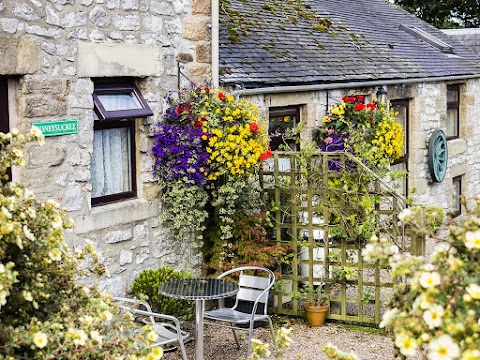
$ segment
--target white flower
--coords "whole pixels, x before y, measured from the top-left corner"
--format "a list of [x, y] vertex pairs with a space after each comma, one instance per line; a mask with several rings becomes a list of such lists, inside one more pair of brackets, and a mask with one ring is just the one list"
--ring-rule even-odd
[[81, 319], [82, 323], [88, 326], [90, 326], [93, 322], [93, 317], [89, 315], [87, 315], [82, 318]]
[[424, 288], [428, 289], [433, 288], [441, 283], [441, 279], [440, 275], [436, 272], [423, 272], [420, 277], [419, 280], [420, 285]]
[[380, 328], [383, 328], [391, 324], [392, 322], [392, 321], [398, 313], [398, 309], [394, 308], [393, 309], [387, 310], [383, 315], [381, 323], [379, 325]]
[[152, 342], [154, 342], [158, 339], [158, 335], [152, 330], [147, 333], [147, 339]]
[[15, 136], [19, 134], [19, 130], [17, 128], [13, 128], [10, 132], [11, 134]]
[[405, 334], [401, 333], [395, 337], [395, 346], [399, 349], [401, 354], [405, 356], [413, 356], [417, 353], [416, 352], [418, 346], [417, 343], [414, 338], [412, 338]]
[[113, 316], [109, 311], [106, 311], [102, 314], [101, 319], [104, 321], [109, 321], [111, 320]]
[[56, 248], [49, 251], [48, 256], [49, 256], [51, 260], [56, 261], [60, 261], [61, 259], [61, 251], [57, 248]]
[[90, 289], [87, 287], [82, 287], [82, 290], [86, 296], [89, 296], [90, 294]]
[[33, 343], [40, 349], [46, 346], [48, 342], [47, 335], [41, 332], [37, 332], [36, 334], [35, 332], [33, 339]]
[[362, 251], [362, 255], [365, 262], [371, 263], [375, 262], [377, 260], [376, 253], [376, 249], [374, 245], [370, 243], [368, 243]]
[[75, 345], [77, 345], [84, 346], [88, 337], [84, 330], [82, 329], [78, 329], [80, 330], [75, 330], [73, 333], [74, 340], [73, 341]]
[[160, 347], [157, 346], [152, 349], [151, 354], [153, 355], [154, 359], [161, 359], [163, 356], [163, 349]]
[[101, 344], [103, 340], [103, 336], [100, 335], [99, 331], [95, 330], [92, 330], [90, 334], [91, 339], [100, 344]]
[[474, 232], [468, 231], [465, 235], [465, 246], [469, 249], [480, 249], [480, 230], [478, 230]]
[[4, 265], [0, 263], [0, 273], [4, 273], [6, 269]]
[[35, 237], [33, 233], [30, 230], [27, 225], [24, 225], [23, 227], [23, 231], [26, 238], [32, 241], [35, 241]]
[[23, 294], [23, 296], [25, 300], [30, 302], [34, 300], [33, 299], [32, 295], [29, 291], [25, 291], [24, 289], [22, 296]]
[[444, 313], [444, 308], [440, 305], [434, 305], [424, 312], [423, 316], [424, 322], [428, 325], [430, 329], [436, 328], [441, 326], [443, 322], [442, 317]]
[[398, 214], [398, 219], [403, 222], [409, 217], [413, 214], [412, 213], [411, 209], [407, 208], [403, 210]]
[[1, 210], [4, 215], [7, 219], [11, 219], [12, 217], [12, 216], [8, 209], [3, 206], [2, 206]]
[[476, 284], [471, 284], [466, 288], [466, 292], [474, 299], [480, 300], [480, 286]]
[[430, 360], [451, 360], [459, 358], [460, 354], [460, 348], [453, 340], [449, 335], [445, 334], [439, 337], [432, 340], [428, 343], [429, 351], [427, 357]]
[[480, 359], [480, 350], [475, 349], [473, 350], [469, 349], [465, 351], [462, 354], [461, 360], [476, 360]]

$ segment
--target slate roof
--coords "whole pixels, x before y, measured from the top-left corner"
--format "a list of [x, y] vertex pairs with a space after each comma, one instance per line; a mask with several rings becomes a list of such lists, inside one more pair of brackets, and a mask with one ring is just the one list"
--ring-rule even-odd
[[480, 28], [469, 28], [467, 29], [455, 29], [441, 30], [446, 34], [451, 37], [451, 38], [461, 42], [467, 46], [471, 48], [478, 54], [480, 54]]
[[[226, 86], [240, 85], [246, 88], [305, 85], [380, 80], [407, 79], [468, 75], [480, 75], [480, 57], [464, 45], [400, 8], [383, 0], [229, 0], [227, 12], [220, 12], [220, 82]], [[454, 50], [452, 54], [445, 53], [400, 28], [400, 25], [419, 28], [452, 46]], [[294, 5], [299, 3], [310, 14], [331, 19], [336, 37], [314, 29], [310, 16], [298, 15]]]

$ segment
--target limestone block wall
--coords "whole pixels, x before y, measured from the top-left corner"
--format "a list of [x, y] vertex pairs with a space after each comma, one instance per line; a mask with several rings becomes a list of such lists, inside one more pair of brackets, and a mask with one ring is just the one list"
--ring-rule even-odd
[[[183, 86], [188, 84], [187, 77], [195, 81], [211, 79], [210, 0], [20, 0], [16, 1], [0, 0], [0, 76], [8, 76], [10, 97], [9, 109], [11, 126], [27, 131], [33, 123], [53, 120], [78, 119], [79, 134], [48, 137], [44, 147], [32, 144], [26, 149], [27, 168], [14, 170], [14, 178], [23, 182], [42, 199], [54, 198], [67, 210], [75, 222], [75, 228], [66, 234], [73, 246], [80, 246], [83, 239], [92, 240], [105, 257], [112, 277], [102, 280], [101, 285], [114, 294], [125, 294], [136, 274], [144, 268], [155, 268], [160, 265], [173, 265], [184, 268], [193, 268], [198, 261], [188, 242], [181, 244], [174, 242], [160, 223], [161, 206], [159, 189], [152, 174], [153, 160], [150, 153], [153, 125], [161, 118], [167, 93], [176, 91], [179, 84]], [[143, 120], [137, 120], [136, 126], [138, 198], [97, 207], [91, 207], [90, 165], [93, 148], [93, 77], [132, 77], [155, 114]], [[178, 63], [186, 77], [178, 77]]]
[[[409, 127], [408, 131], [409, 151], [408, 167], [409, 171], [408, 185], [411, 192], [416, 191], [410, 194], [415, 203], [440, 207], [448, 211], [452, 211], [454, 189], [452, 179], [458, 176], [462, 176], [462, 191], [469, 202], [480, 193], [480, 159], [478, 155], [480, 148], [480, 137], [478, 131], [480, 127], [480, 97], [478, 96], [480, 84], [480, 80], [468, 80], [461, 82], [460, 115], [460, 137], [448, 141], [449, 160], [446, 176], [443, 182], [437, 184], [433, 182], [428, 169], [428, 145], [431, 134], [437, 129], [446, 130], [446, 82], [435, 82], [412, 84], [389, 85], [387, 88], [389, 100], [407, 100], [409, 104]], [[263, 118], [268, 119], [268, 109], [272, 107], [291, 106], [300, 106], [301, 119], [306, 125], [301, 141], [310, 141], [312, 129], [319, 125], [328, 108], [341, 101], [342, 96], [360, 94], [369, 96], [370, 100], [376, 97], [377, 87], [367, 88], [335, 89], [330, 90], [254, 95], [249, 96], [259, 107]]]

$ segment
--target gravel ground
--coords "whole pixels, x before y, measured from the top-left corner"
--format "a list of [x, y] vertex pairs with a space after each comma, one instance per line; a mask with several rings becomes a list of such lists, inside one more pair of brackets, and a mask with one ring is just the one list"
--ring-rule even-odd
[[[274, 320], [274, 327], [279, 328], [283, 322], [287, 322], [287, 326], [293, 329], [292, 333], [293, 343], [284, 354], [282, 360], [322, 360], [327, 358], [321, 349], [324, 344], [331, 343], [344, 351], [354, 351], [361, 360], [389, 360], [394, 359], [393, 342], [389, 337], [371, 329], [360, 330], [351, 326], [330, 322], [321, 327], [311, 328], [302, 318], [285, 318], [281, 317]], [[247, 348], [247, 332], [236, 332], [240, 337], [241, 349], [237, 350], [231, 329], [206, 326], [204, 332], [204, 354], [205, 360], [244, 360]], [[267, 328], [255, 329], [254, 336], [259, 339], [270, 344], [270, 348], [273, 349], [270, 334]], [[194, 359], [195, 343], [192, 339], [187, 345], [187, 354], [189, 359]], [[181, 351], [165, 353], [164, 359], [169, 360], [181, 359]], [[181, 326], [194, 335], [194, 324], [187, 323]], [[276, 359], [274, 351], [268, 360]], [[422, 357], [415, 357], [408, 360], [420, 360]]]

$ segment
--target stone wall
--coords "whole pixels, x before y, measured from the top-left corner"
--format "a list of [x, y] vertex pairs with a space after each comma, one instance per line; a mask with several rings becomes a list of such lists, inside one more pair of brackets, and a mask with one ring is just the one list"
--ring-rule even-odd
[[[0, 76], [9, 76], [11, 93], [10, 110], [11, 126], [27, 131], [33, 122], [68, 119], [78, 119], [79, 134], [48, 137], [44, 147], [32, 144], [26, 149], [28, 167], [14, 170], [15, 179], [22, 181], [42, 199], [53, 198], [65, 207], [75, 222], [75, 228], [66, 234], [72, 246], [81, 246], [83, 238], [92, 240], [104, 256], [112, 277], [102, 280], [102, 286], [115, 294], [125, 294], [136, 274], [145, 268], [155, 268], [161, 265], [173, 265], [184, 268], [193, 268], [198, 260], [187, 241], [183, 244], [175, 243], [160, 224], [161, 206], [159, 189], [152, 174], [151, 139], [150, 135], [154, 124], [160, 119], [167, 93], [176, 90], [179, 83], [183, 86], [188, 84], [187, 77], [195, 81], [210, 79], [210, 2], [206, 0], [55, 0], [15, 1], [0, 0]], [[136, 123], [138, 199], [91, 208], [90, 164], [93, 147], [93, 77], [132, 76], [155, 114]], [[186, 77], [178, 78], [179, 61]]]
[[[446, 130], [446, 82], [430, 83], [390, 86], [386, 87], [389, 100], [409, 100], [409, 159], [408, 166], [409, 172], [408, 185], [414, 202], [420, 204], [441, 207], [447, 211], [452, 211], [454, 189], [452, 181], [453, 177], [462, 176], [463, 193], [469, 202], [480, 193], [480, 159], [477, 154], [480, 150], [480, 137], [475, 133], [479, 126], [480, 101], [479, 94], [480, 80], [469, 80], [461, 83], [460, 116], [460, 138], [448, 141], [449, 160], [446, 176], [443, 182], [437, 184], [433, 182], [428, 169], [428, 145], [431, 134], [437, 129]], [[370, 100], [376, 97], [377, 88], [359, 88], [318, 91], [312, 91], [259, 95], [251, 95], [250, 98], [259, 106], [262, 117], [268, 118], [268, 109], [272, 107], [291, 106], [295, 105], [300, 107], [301, 119], [307, 124], [302, 137], [304, 142], [309, 140], [312, 128], [321, 125], [321, 120], [329, 107], [340, 102], [343, 96], [348, 95], [360, 94], [369, 95]]]

